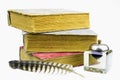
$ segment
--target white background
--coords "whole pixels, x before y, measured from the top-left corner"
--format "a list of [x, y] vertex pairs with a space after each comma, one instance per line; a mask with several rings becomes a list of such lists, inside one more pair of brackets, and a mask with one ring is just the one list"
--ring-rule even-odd
[[63, 75], [55, 75], [39, 74], [23, 71], [19, 70], [15, 70], [11, 69], [8, 65], [8, 61], [16, 59], [19, 59], [19, 46], [23, 45], [22, 38], [22, 31], [9, 26], [8, 27], [7, 18], [7, 10], [10, 9], [34, 9], [45, 8], [65, 9], [81, 11], [90, 13], [90, 23], [91, 29], [95, 31], [98, 35], [99, 39], [101, 39], [103, 43], [108, 44], [109, 46], [113, 51], [112, 66], [110, 71], [106, 74], [100, 74], [88, 72], [84, 71], [82, 67], [75, 68], [76, 71], [84, 75], [85, 77], [83, 80], [113, 80], [117, 79], [119, 80], [120, 78], [119, 76], [120, 72], [120, 48], [120, 36], [119, 38], [120, 30], [120, 5], [120, 1], [118, 0], [0, 0], [0, 47], [1, 45], [0, 50], [0, 80], [24, 80], [82, 80], [81, 78], [82, 77], [77, 76], [73, 74]]

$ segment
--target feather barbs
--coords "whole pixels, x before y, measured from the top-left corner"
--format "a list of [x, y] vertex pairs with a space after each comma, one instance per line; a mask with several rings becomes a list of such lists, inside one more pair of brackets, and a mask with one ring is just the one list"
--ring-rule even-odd
[[25, 71], [36, 72], [51, 73], [55, 73], [55, 72], [64, 74], [68, 72], [71, 72], [83, 77], [82, 75], [78, 73], [73, 70], [73, 66], [68, 64], [64, 64], [53, 62], [38, 61], [26, 61], [12, 60], [13, 61], [9, 61], [9, 66], [14, 69], [20, 69]]

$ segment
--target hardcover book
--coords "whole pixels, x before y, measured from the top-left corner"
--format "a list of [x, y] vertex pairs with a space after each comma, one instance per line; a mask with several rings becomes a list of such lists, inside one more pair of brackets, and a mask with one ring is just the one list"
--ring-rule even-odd
[[33, 33], [44, 32], [58, 31], [63, 30], [79, 29], [84, 28], [89, 28], [90, 23], [89, 20], [89, 13], [79, 12], [66, 10], [58, 9], [14, 9], [12, 10], [8, 10], [8, 19], [9, 25], [11, 25], [13, 27], [20, 29], [24, 31]]
[[75, 30], [59, 31], [55, 32], [41, 33], [31, 34], [33, 33], [24, 33], [23, 36], [24, 36], [23, 38], [25, 50], [27, 52], [85, 52], [83, 51], [88, 50], [90, 45], [97, 42], [97, 37], [96, 33], [89, 29], [81, 29], [79, 30]]
[[[35, 61], [41, 61], [54, 62], [66, 64], [70, 64], [74, 66], [78, 66], [83, 65], [83, 52], [43, 52], [45, 53], [41, 52], [36, 52], [29, 54], [24, 51], [24, 47], [22, 47], [24, 46], [20, 47], [20, 54], [19, 52], [20, 56], [20, 60], [28, 60], [32, 61], [30, 60]], [[90, 57], [90, 64], [92, 64], [96, 63], [96, 59], [91, 56]]]

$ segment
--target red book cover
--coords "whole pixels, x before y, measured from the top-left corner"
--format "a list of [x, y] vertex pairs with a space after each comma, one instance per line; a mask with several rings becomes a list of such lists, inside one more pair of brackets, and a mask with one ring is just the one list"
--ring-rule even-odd
[[43, 52], [45, 53], [39, 52], [34, 52], [36, 53], [32, 53], [32, 55], [38, 58], [43, 59], [47, 59], [60, 57], [72, 55], [79, 54], [84, 54], [81, 52]]

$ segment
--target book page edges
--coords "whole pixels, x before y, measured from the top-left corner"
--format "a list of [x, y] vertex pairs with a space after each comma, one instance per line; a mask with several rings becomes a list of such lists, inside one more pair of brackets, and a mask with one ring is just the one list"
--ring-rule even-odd
[[25, 35], [25, 34], [30, 35], [74, 35], [78, 36], [76, 35], [80, 36], [78, 35], [89, 36], [97, 36], [97, 33], [89, 29], [73, 29], [75, 30], [71, 29], [73, 30], [65, 30], [57, 31], [47, 32], [35, 33], [31, 33], [23, 31], [22, 34]]
[[[31, 16], [32, 18], [33, 16], [52, 16], [53, 15], [53, 16], [57, 16], [57, 15], [88, 15], [89, 16], [89, 13], [88, 12], [68, 11], [68, 10], [63, 10], [61, 9], [61, 10], [58, 10], [56, 9], [56, 11], [54, 9], [52, 10], [52, 9], [47, 9], [48, 11], [45, 11], [46, 9], [34, 9], [33, 11], [32, 9], [12, 9], [12, 10], [8, 10], [10, 12], [16, 13], [21, 15], [25, 15], [25, 16]], [[31, 11], [30, 10], [31, 10]], [[43, 12], [42, 11], [43, 11]], [[49, 12], [50, 11], [50, 12]]]

